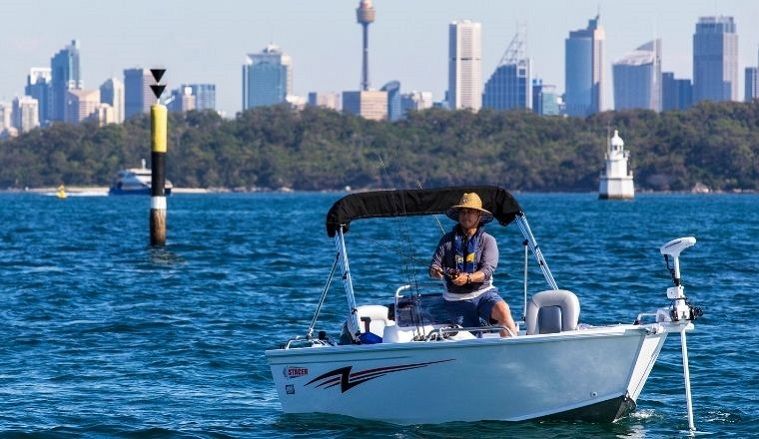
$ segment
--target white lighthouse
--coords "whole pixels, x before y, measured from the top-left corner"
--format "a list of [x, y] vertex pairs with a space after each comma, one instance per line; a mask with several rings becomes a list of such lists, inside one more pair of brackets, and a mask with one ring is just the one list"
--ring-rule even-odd
[[601, 173], [600, 177], [599, 192], [599, 199], [634, 199], [634, 188], [633, 175], [632, 171], [628, 171], [628, 162], [629, 152], [624, 150], [624, 141], [619, 136], [616, 129], [614, 135], [608, 142], [607, 151], [605, 155], [605, 171]]

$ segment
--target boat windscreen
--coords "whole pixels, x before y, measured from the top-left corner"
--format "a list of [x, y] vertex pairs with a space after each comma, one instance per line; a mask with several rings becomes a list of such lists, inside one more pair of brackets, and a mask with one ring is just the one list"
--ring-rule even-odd
[[518, 203], [510, 193], [502, 188], [494, 186], [460, 186], [434, 189], [386, 190], [356, 193], [348, 195], [335, 202], [327, 214], [326, 223], [328, 236], [333, 237], [342, 225], [343, 233], [347, 232], [351, 221], [358, 219], [439, 214], [444, 213], [452, 206], [457, 204], [464, 193], [476, 192], [483, 202], [483, 208], [493, 213], [494, 218], [503, 226], [508, 225], [522, 210]]
[[445, 302], [441, 294], [426, 294], [403, 297], [398, 300], [397, 309], [394, 309], [395, 304], [390, 305], [391, 314], [397, 319], [396, 324], [402, 327], [409, 327], [421, 325], [452, 324], [453, 322], [450, 315], [445, 308]]

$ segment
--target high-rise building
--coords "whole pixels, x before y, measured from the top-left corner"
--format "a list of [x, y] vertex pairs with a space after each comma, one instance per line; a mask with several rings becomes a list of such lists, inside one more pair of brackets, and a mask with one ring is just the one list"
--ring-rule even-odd
[[525, 42], [522, 32], [516, 34], [509, 45], [493, 75], [489, 78], [485, 85], [482, 103], [483, 107], [500, 110], [517, 109], [532, 109], [532, 97], [531, 60], [525, 56]]
[[77, 89], [81, 89], [83, 85], [80, 68], [80, 62], [79, 45], [78, 40], [72, 40], [71, 44], [67, 46], [54, 55], [51, 60], [51, 92], [49, 104], [49, 114], [48, 119], [54, 121], [63, 121], [65, 117], [66, 102], [68, 90]]
[[181, 113], [196, 109], [196, 104], [197, 100], [195, 94], [194, 96], [192, 87], [185, 85], [183, 85], [172, 91], [170, 101], [168, 105], [168, 109], [169, 111]]
[[308, 97], [308, 106], [316, 106], [320, 107], [329, 108], [340, 112], [342, 108], [341, 95], [339, 92], [309, 92]]
[[540, 115], [560, 115], [558, 96], [555, 85], [543, 84], [542, 79], [534, 79], [532, 82], [532, 111]]
[[292, 94], [293, 86], [293, 71], [291, 58], [276, 45], [270, 44], [260, 53], [247, 55], [245, 63], [242, 68], [243, 110], [259, 106], [274, 105], [285, 102], [288, 95]]
[[113, 121], [109, 120], [103, 123], [123, 123], [125, 119], [125, 87], [123, 82], [117, 78], [113, 77], [106, 80], [100, 87], [100, 97], [101, 103], [107, 104], [111, 106], [111, 109]]
[[362, 25], [363, 44], [362, 61], [361, 91], [368, 91], [370, 86], [369, 79], [368, 54], [368, 28], [371, 23], [375, 21], [376, 13], [371, 0], [361, 0], [359, 6], [356, 11], [357, 17], [357, 22]]
[[639, 47], [614, 63], [612, 67], [615, 110], [636, 109], [648, 109], [661, 112], [662, 89], [661, 84], [661, 39], [656, 39]]
[[113, 123], [118, 123], [116, 118], [116, 114], [113, 106], [109, 104], [101, 102], [97, 105], [95, 109], [87, 118], [95, 122], [99, 125], [97, 126], [102, 126]]
[[291, 94], [286, 97], [286, 102], [292, 109], [300, 111], [303, 110], [307, 106], [308, 102], [307, 98], [302, 96], [294, 95]]
[[593, 19], [589, 20], [587, 28], [569, 32], [569, 36], [565, 41], [565, 95], [566, 113], [570, 116], [584, 117], [603, 110], [603, 43], [606, 35], [600, 24], [600, 14]]
[[2, 132], [12, 127], [13, 127], [13, 118], [12, 120], [13, 109], [12, 105], [5, 102], [0, 102], [0, 132]]
[[138, 68], [124, 69], [124, 115], [125, 119], [129, 119], [135, 115], [150, 112], [150, 107], [158, 101], [149, 86], [154, 82], [150, 69]]
[[401, 95], [401, 109], [404, 116], [410, 111], [420, 111], [426, 109], [432, 108], [434, 104], [432, 92], [424, 91], [412, 91], [409, 93]]
[[182, 86], [186, 87], [190, 87], [192, 91], [192, 94], [195, 98], [195, 110], [216, 110], [216, 89], [215, 84], [206, 84], [187, 84]]
[[759, 98], [759, 69], [756, 67], [747, 67], [745, 70], [745, 102], [751, 102]]
[[100, 104], [100, 93], [99, 89], [93, 90], [86, 90], [76, 89], [67, 91], [67, 104], [65, 116], [65, 121], [69, 123], [78, 123], [86, 119], [95, 112]]
[[481, 23], [464, 20], [450, 23], [449, 28], [449, 49], [448, 100], [449, 108], [453, 110], [462, 109], [470, 109], [478, 112], [482, 105], [482, 58]]
[[36, 99], [29, 96], [25, 96], [21, 97], [16, 97], [13, 102], [12, 114], [13, 126], [21, 133], [27, 132], [39, 126], [39, 115], [38, 102]]
[[738, 79], [738, 36], [736, 32], [736, 24], [732, 17], [720, 16], [701, 17], [696, 25], [696, 30], [693, 36], [693, 97], [695, 103], [705, 100], [716, 101], [735, 101], [739, 100]]
[[401, 90], [400, 92], [401, 85], [399, 81], [390, 81], [381, 88], [381, 91], [387, 92], [387, 103], [388, 121], [396, 121], [402, 118], [403, 115], [401, 107]]
[[683, 110], [689, 108], [693, 103], [693, 91], [692, 84], [690, 79], [676, 79], [673, 72], [662, 72], [662, 111], [679, 110]]
[[48, 120], [49, 114], [49, 106], [51, 90], [52, 74], [52, 69], [43, 67], [32, 67], [27, 78], [27, 83], [25, 89], [25, 95], [30, 96], [38, 100], [38, 109], [39, 113], [38, 118], [40, 124], [44, 124]]
[[343, 112], [361, 116], [367, 119], [376, 120], [386, 120], [388, 116], [388, 101], [387, 92], [383, 91], [344, 91], [342, 94], [342, 106]]

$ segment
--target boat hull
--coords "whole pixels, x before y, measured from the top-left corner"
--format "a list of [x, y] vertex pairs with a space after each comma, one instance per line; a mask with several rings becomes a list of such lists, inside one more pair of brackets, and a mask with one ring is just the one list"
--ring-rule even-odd
[[489, 420], [517, 421], [545, 418], [599, 421], [614, 421], [631, 411], [666, 338], [666, 332], [633, 325], [618, 326], [550, 334], [524, 336], [512, 339], [488, 338], [456, 341], [395, 343], [352, 346], [317, 347], [271, 350], [266, 352], [283, 410], [287, 413], [323, 412], [401, 424], [413, 424]]
[[[147, 187], [132, 189], [126, 189], [114, 187], [110, 187], [108, 194], [111, 195], [151, 195], [151, 188]], [[167, 187], [164, 189], [166, 197], [167, 196], [171, 195], [172, 188]]]

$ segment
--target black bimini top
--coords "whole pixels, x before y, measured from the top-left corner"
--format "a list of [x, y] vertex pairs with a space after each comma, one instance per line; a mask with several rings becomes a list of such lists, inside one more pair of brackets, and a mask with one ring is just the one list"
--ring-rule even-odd
[[330, 237], [334, 237], [341, 225], [346, 233], [352, 220], [370, 218], [427, 215], [444, 213], [451, 207], [459, 203], [463, 194], [474, 192], [482, 199], [483, 208], [493, 213], [494, 217], [501, 225], [505, 226], [512, 222], [522, 210], [518, 203], [510, 193], [504, 189], [494, 186], [459, 186], [433, 189], [388, 190], [357, 193], [348, 195], [335, 202], [327, 214], [326, 222], [327, 232]]

